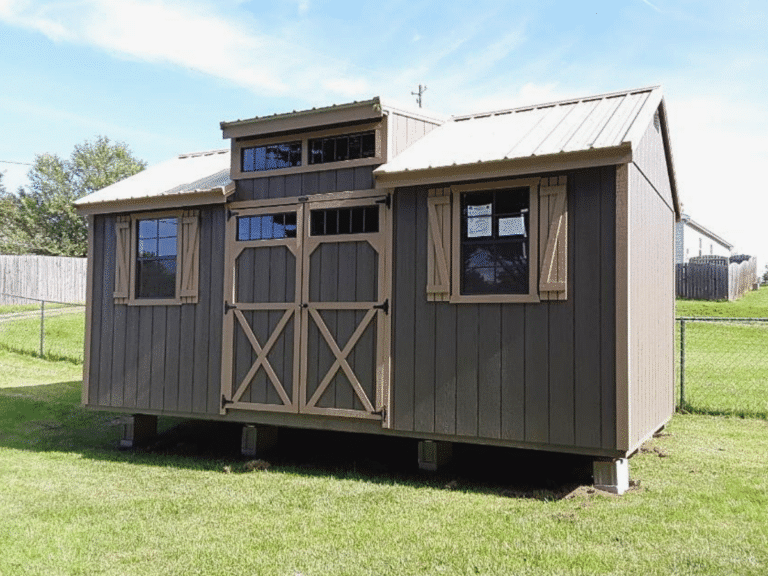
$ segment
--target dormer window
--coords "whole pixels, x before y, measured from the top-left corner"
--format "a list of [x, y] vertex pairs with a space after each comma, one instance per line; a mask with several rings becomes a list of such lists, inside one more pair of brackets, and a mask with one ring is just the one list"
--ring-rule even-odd
[[375, 131], [361, 133], [309, 139], [309, 164], [318, 164], [375, 157]]
[[264, 171], [301, 166], [301, 159], [302, 155], [301, 142], [292, 142], [290, 143], [279, 143], [253, 147], [242, 148], [242, 172], [251, 172]]

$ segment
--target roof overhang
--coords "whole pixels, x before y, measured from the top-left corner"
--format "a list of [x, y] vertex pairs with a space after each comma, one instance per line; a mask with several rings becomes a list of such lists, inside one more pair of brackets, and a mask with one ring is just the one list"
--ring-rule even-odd
[[369, 100], [282, 114], [220, 123], [223, 138], [238, 138], [294, 132], [329, 126], [350, 125], [378, 120], [383, 117], [384, 111], [380, 99], [377, 97]]
[[155, 210], [185, 208], [191, 206], [195, 206], [215, 204], [224, 204], [228, 196], [235, 191], [235, 182], [231, 182], [227, 185], [204, 190], [148, 197], [124, 199], [75, 205], [76, 210], [79, 215], [86, 215]]
[[407, 170], [399, 172], [384, 172], [374, 171], [377, 188], [388, 188], [456, 182], [537, 174], [547, 172], [561, 171], [627, 163], [632, 161], [631, 146], [627, 143], [614, 147], [537, 156], [533, 156], [458, 165], [430, 167], [418, 170]]

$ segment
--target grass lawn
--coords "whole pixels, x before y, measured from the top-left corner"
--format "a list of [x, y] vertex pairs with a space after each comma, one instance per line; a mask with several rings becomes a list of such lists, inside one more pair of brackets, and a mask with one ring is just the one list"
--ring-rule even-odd
[[[0, 305], [0, 315], [14, 313], [39, 311], [41, 306], [39, 302], [35, 303], [29, 304], [18, 304]], [[46, 302], [45, 310], [62, 308], [67, 306], [66, 304], [62, 304], [49, 302]]]
[[[768, 357], [765, 353], [768, 343], [768, 322], [714, 322], [686, 321], [685, 388], [685, 409], [694, 412], [716, 414], [727, 414], [768, 418]], [[676, 316], [698, 317], [768, 318], [768, 285], [757, 291], [747, 293], [742, 299], [733, 302], [725, 301], [716, 302], [685, 300], [677, 300]], [[679, 398], [680, 322], [676, 322], [676, 356], [678, 365], [677, 392]]]
[[[121, 452], [116, 449], [119, 432], [113, 414], [85, 411], [79, 406], [80, 383], [70, 376], [71, 363], [47, 361], [0, 351], [2, 373], [17, 364], [16, 375], [0, 381], [0, 575], [269, 575], [386, 574], [640, 574], [768, 574], [768, 475], [766, 471], [768, 427], [763, 420], [687, 415], [676, 416], [662, 437], [656, 438], [631, 460], [632, 478], [641, 485], [619, 498], [570, 485], [562, 458], [550, 458], [556, 472], [543, 486], [522, 485], [514, 466], [528, 474], [523, 457], [513, 451], [494, 451], [489, 467], [493, 481], [464, 468], [435, 477], [407, 468], [381, 469], [358, 460], [311, 459], [311, 464], [276, 455], [267, 471], [244, 473], [242, 461], [227, 451], [191, 457], [178, 447], [164, 452]], [[410, 464], [414, 454], [399, 456]]]
[[759, 290], [746, 293], [741, 299], [734, 301], [711, 301], [680, 299], [676, 299], [676, 316], [681, 317], [740, 317], [763, 318], [768, 317], [768, 285], [764, 285]]
[[[45, 332], [44, 357], [50, 360], [63, 360], [75, 363], [82, 363], [83, 359], [84, 326], [85, 318], [84, 312], [67, 312], [45, 317]], [[0, 349], [38, 356], [40, 352], [40, 318], [35, 316], [30, 318], [14, 319], [0, 322]]]

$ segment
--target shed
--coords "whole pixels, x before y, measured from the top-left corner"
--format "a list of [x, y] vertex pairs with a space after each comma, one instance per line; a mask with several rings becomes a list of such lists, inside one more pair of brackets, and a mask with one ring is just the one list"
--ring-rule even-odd
[[589, 455], [594, 458], [596, 483], [621, 492], [627, 487], [627, 457], [668, 421], [673, 412], [674, 226], [680, 215], [664, 102], [658, 86], [469, 116], [446, 117], [393, 105], [379, 99], [220, 123], [231, 150], [178, 157], [78, 201], [78, 210], [89, 217], [89, 278], [83, 403], [95, 409], [133, 413], [136, 436], [159, 414], [244, 423], [244, 446], [270, 438], [275, 427], [315, 428], [419, 438], [421, 463], [436, 466], [454, 441]]

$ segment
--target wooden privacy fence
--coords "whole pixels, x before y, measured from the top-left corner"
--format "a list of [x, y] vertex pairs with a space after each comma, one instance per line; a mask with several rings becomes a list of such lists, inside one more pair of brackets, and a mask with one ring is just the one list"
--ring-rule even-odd
[[85, 303], [86, 283], [86, 258], [61, 257], [30, 255], [0, 255], [0, 304], [29, 304], [28, 298], [70, 303]]
[[755, 257], [732, 257], [730, 263], [727, 257], [702, 257], [693, 259], [687, 264], [677, 264], [676, 277], [676, 293], [678, 297], [706, 300], [735, 300], [742, 297], [746, 292], [752, 289], [757, 280]]

